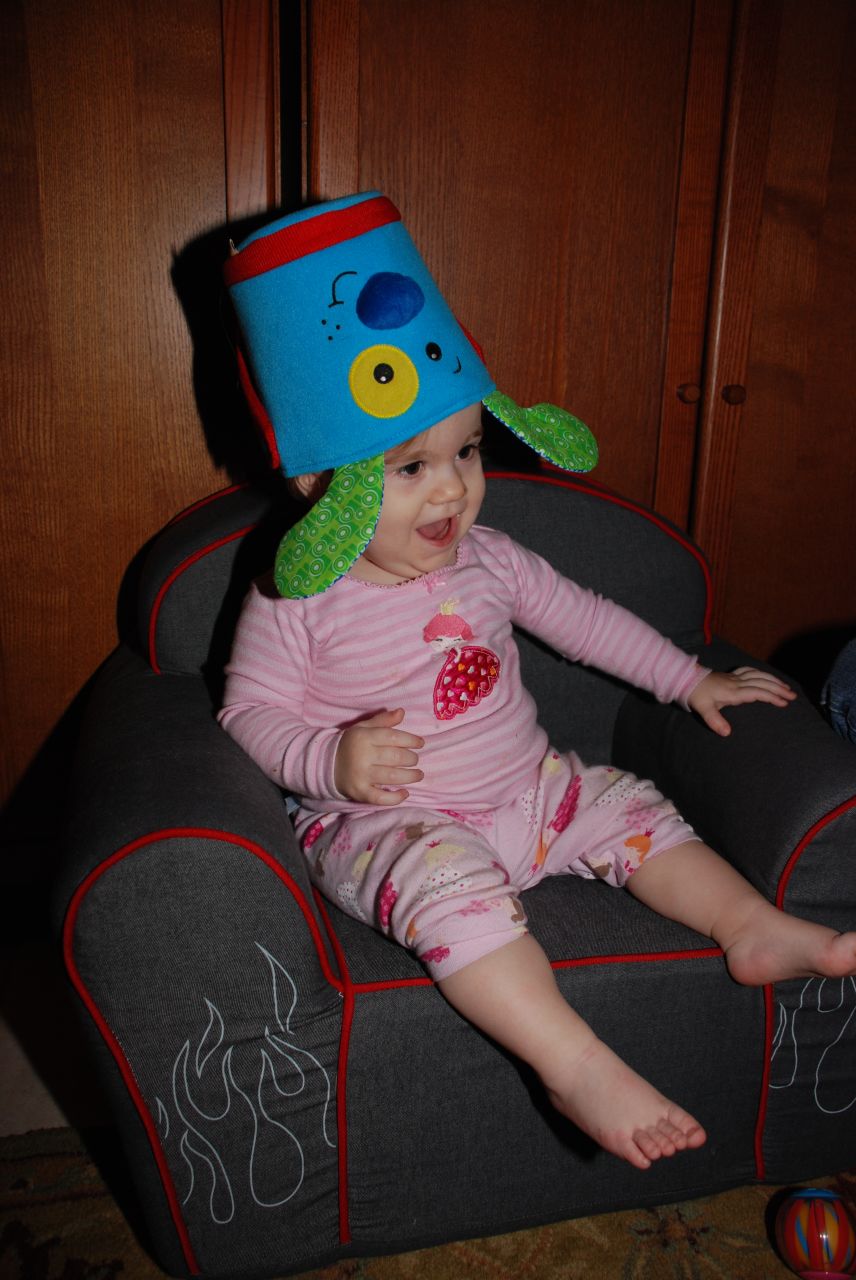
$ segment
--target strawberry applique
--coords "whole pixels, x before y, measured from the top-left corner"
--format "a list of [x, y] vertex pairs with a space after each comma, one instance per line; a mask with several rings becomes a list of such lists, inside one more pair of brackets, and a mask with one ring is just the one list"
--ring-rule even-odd
[[459, 651], [453, 648], [436, 680], [434, 690], [434, 713], [439, 720], [448, 720], [476, 705], [491, 692], [499, 677], [499, 660], [491, 651], [479, 646], [466, 646]]
[[475, 706], [491, 693], [498, 680], [500, 672], [500, 659], [490, 650], [482, 646], [464, 643], [474, 638], [472, 630], [465, 620], [454, 612], [457, 601], [452, 600], [442, 603], [439, 613], [423, 629], [423, 639], [441, 652], [447, 652], [446, 660], [434, 683], [433, 706], [435, 717], [440, 720], [449, 720]]

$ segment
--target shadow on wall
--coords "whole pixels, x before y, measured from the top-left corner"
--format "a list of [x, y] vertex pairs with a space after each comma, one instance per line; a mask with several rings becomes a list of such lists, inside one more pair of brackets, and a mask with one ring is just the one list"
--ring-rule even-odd
[[799, 682], [810, 699], [819, 705], [824, 685], [836, 659], [847, 643], [856, 636], [856, 618], [852, 623], [798, 634], [785, 641], [770, 657], [770, 662], [786, 674]]
[[[237, 243], [272, 218], [270, 213], [214, 229], [193, 240], [174, 256], [171, 273], [172, 283], [183, 310], [192, 342], [193, 384], [197, 409], [209, 452], [215, 464], [225, 469], [233, 482], [247, 481], [264, 487], [271, 482], [272, 470], [266, 446], [250, 415], [239, 383], [235, 356], [236, 328], [222, 273], [229, 251], [230, 239]], [[174, 513], [165, 513], [166, 520]]]

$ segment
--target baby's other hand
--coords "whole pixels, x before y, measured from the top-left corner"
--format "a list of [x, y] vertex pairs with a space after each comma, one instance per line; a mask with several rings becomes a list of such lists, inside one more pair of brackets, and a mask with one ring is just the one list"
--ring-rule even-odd
[[699, 683], [689, 696], [688, 704], [705, 722], [713, 731], [722, 736], [729, 736], [732, 728], [719, 711], [721, 707], [761, 701], [780, 707], [785, 707], [798, 696], [786, 683], [772, 674], [749, 667], [740, 667], [729, 673], [712, 672]]
[[402, 803], [410, 795], [405, 787], [421, 780], [424, 776], [418, 765], [417, 751], [424, 747], [424, 739], [394, 727], [404, 719], [404, 709], [380, 712], [345, 730], [340, 738], [334, 765], [334, 781], [339, 791], [350, 799], [362, 803], [390, 806]]

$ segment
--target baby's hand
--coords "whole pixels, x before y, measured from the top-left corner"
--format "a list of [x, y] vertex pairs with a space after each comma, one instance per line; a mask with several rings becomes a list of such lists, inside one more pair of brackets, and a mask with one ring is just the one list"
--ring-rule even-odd
[[719, 711], [719, 707], [762, 701], [782, 708], [798, 696], [789, 686], [772, 674], [748, 667], [740, 667], [729, 673], [712, 672], [699, 683], [689, 696], [688, 704], [705, 722], [712, 730], [722, 736], [729, 736], [732, 728]]
[[410, 793], [403, 787], [389, 791], [385, 788], [399, 784], [412, 784], [421, 780], [424, 775], [417, 767], [418, 759], [416, 752], [424, 746], [424, 739], [393, 727], [402, 721], [405, 712], [401, 708], [391, 711], [382, 711], [343, 732], [337, 750], [334, 767], [334, 780], [339, 791], [350, 799], [358, 802], [389, 806], [400, 804]]

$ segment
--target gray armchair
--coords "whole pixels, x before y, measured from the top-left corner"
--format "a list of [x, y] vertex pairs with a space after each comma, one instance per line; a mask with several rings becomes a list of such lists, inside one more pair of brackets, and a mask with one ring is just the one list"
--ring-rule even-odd
[[[139, 643], [120, 647], [95, 677], [73, 767], [73, 804], [56, 900], [68, 971], [82, 1003], [95, 1066], [109, 1098], [159, 1263], [172, 1275], [278, 1275], [353, 1255], [397, 1251], [605, 1210], [684, 1198], [755, 1180], [802, 1180], [848, 1166], [856, 1149], [856, 983], [807, 980], [756, 990], [735, 985], [712, 943], [603, 884], [567, 878], [545, 882], [526, 896], [530, 921], [574, 1007], [637, 1069], [698, 1116], [710, 1134], [707, 1145], [639, 1172], [602, 1151], [549, 1108], [528, 1071], [464, 1022], [442, 999], [413, 957], [314, 894], [293, 838], [284, 797], [214, 722], [220, 674], [245, 586], [269, 564], [287, 512], [259, 492], [238, 488], [198, 505], [166, 527], [152, 544], [140, 582]], [[729, 712], [736, 732], [722, 741], [689, 715], [559, 659], [525, 636], [520, 638], [525, 675], [555, 745], [653, 777], [703, 836], [773, 900], [842, 929], [856, 920], [856, 749], [833, 732], [804, 698], [784, 711], [757, 704]], [[664, 521], [589, 484], [549, 473], [491, 478], [483, 518], [548, 557], [564, 572], [629, 606], [713, 667], [730, 668], [746, 656], [705, 634], [709, 597], [706, 569], [696, 550]]]

